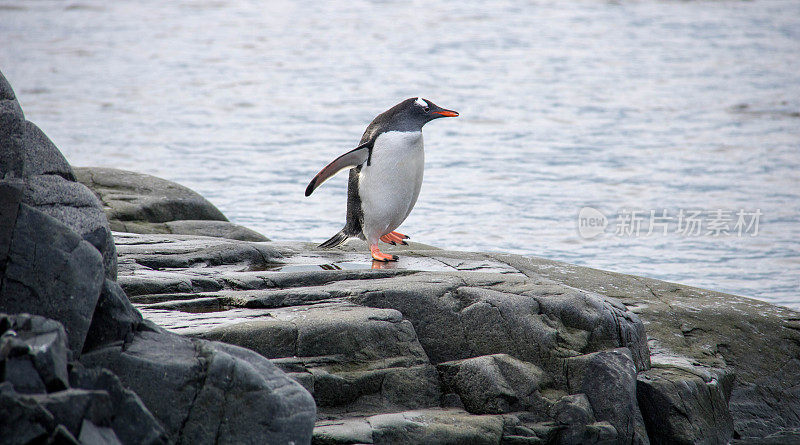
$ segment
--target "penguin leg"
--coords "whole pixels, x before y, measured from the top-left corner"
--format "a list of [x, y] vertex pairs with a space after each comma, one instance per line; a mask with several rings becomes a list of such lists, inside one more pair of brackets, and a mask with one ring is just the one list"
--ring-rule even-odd
[[390, 232], [390, 234], [398, 237], [402, 240], [406, 239], [410, 239], [410, 237], [401, 233], [393, 231], [394, 232]]
[[371, 244], [370, 249], [373, 260], [378, 261], [385, 262], [392, 261], [396, 261], [400, 258], [396, 255], [387, 254], [381, 253], [377, 244]]
[[381, 241], [394, 245], [398, 243], [403, 245], [407, 245], [403, 237], [408, 238], [407, 236], [399, 234], [396, 232], [391, 232], [387, 234], [380, 237]]

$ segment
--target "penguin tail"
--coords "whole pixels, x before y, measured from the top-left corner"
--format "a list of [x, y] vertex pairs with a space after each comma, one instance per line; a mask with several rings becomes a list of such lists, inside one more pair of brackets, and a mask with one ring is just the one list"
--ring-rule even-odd
[[318, 247], [323, 248], [330, 248], [338, 246], [345, 242], [350, 236], [345, 233], [344, 228], [326, 241], [320, 244]]

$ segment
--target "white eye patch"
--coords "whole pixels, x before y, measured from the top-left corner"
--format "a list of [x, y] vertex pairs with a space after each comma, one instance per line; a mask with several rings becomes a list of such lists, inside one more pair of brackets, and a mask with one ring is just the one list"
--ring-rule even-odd
[[430, 105], [425, 100], [420, 97], [418, 97], [414, 103], [422, 107], [427, 107]]

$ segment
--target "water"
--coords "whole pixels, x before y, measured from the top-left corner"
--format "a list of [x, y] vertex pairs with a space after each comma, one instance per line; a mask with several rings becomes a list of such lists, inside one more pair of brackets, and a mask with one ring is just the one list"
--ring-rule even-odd
[[[741, 294], [800, 309], [800, 115], [800, 1], [629, 2], [573, 1], [496, 2], [353, 2], [341, 3], [224, 1], [140, 2], [0, 2], [0, 67], [14, 87], [28, 118], [41, 126], [74, 165], [110, 166], [149, 173], [183, 183], [206, 196], [235, 222], [257, 229], [275, 240], [322, 241], [340, 229], [344, 219], [346, 175], [333, 178], [309, 198], [302, 197], [306, 184], [323, 165], [356, 145], [368, 121], [403, 98], [421, 95], [462, 113], [460, 118], [438, 120], [425, 127], [427, 167], [418, 206], [400, 230], [418, 241], [451, 249], [515, 252]], [[577, 234], [577, 212], [584, 206], [596, 207], [613, 221], [620, 209], [667, 210], [674, 216], [679, 209], [761, 209], [758, 236], [616, 236], [610, 232], [588, 241]]]

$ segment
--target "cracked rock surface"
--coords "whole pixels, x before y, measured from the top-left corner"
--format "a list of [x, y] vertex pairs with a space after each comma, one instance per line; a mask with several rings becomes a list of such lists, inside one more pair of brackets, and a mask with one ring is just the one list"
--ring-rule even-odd
[[[760, 387], [758, 382], [737, 379], [767, 371], [779, 361], [787, 367], [797, 355], [797, 330], [784, 326], [781, 337], [762, 330], [765, 362], [749, 354], [743, 337], [735, 351], [720, 346], [735, 344], [721, 322], [736, 313], [737, 321], [760, 330], [786, 322], [797, 313], [752, 300], [663, 282], [512, 255], [453, 252], [412, 245], [402, 249], [400, 262], [372, 271], [365, 249], [356, 242], [337, 250], [316, 250], [313, 245], [296, 243], [252, 243], [196, 236], [115, 234], [119, 255], [120, 283], [143, 316], [178, 334], [244, 346], [269, 359], [312, 393], [319, 408], [314, 443], [460, 443], [724, 443], [775, 434], [792, 437], [797, 404], [777, 408], [769, 398], [748, 398], [749, 407], [733, 403], [756, 390], [794, 398], [795, 387], [773, 380], [770, 387]], [[693, 343], [686, 333], [701, 334], [697, 328], [686, 332], [690, 322], [703, 327], [703, 344]], [[754, 416], [754, 406], [780, 414], [775, 418]], [[702, 324], [705, 310], [712, 321]]]

